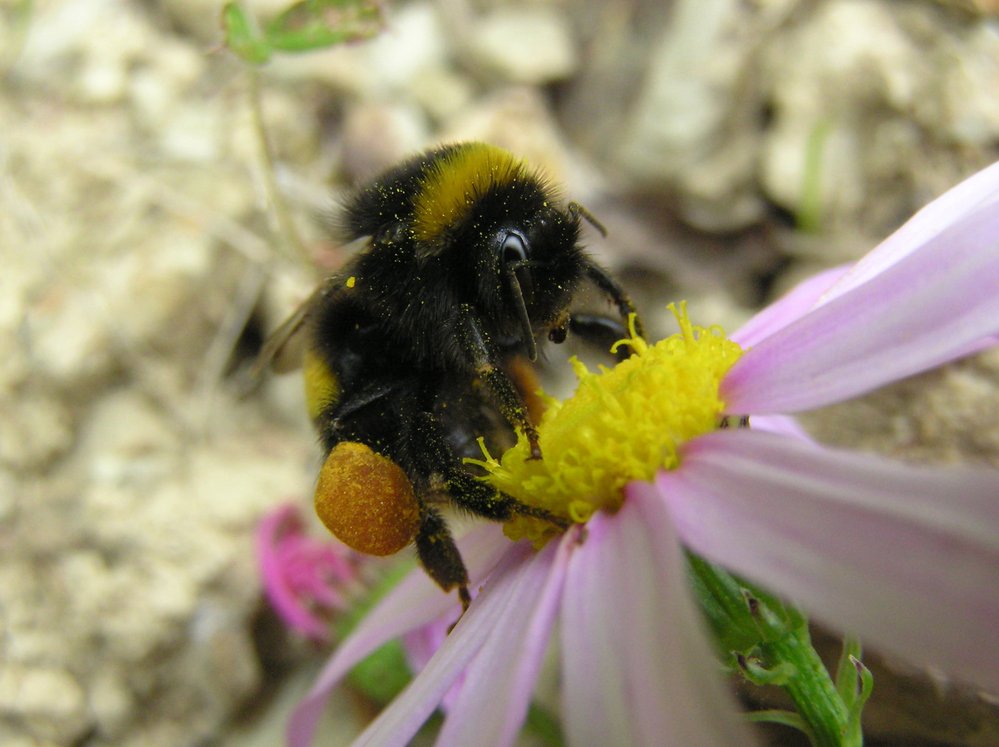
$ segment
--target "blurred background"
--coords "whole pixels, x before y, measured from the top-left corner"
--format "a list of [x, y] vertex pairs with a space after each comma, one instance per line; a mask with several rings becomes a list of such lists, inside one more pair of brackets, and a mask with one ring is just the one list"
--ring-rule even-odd
[[[930, 199], [999, 156], [999, 4], [993, 0], [478, 0], [384, 2], [385, 28], [376, 38], [306, 55], [275, 57], [259, 70], [259, 103], [273, 157], [268, 166], [253, 124], [248, 68], [221, 45], [220, 0], [1, 0], [0, 5], [0, 744], [7, 746], [277, 745], [287, 713], [329, 651], [286, 632], [262, 598], [252, 539], [261, 514], [288, 499], [308, 508], [318, 457], [296, 376], [272, 377], [251, 388], [245, 372], [264, 339], [348, 253], [323, 228], [339, 195], [406, 156], [440, 141], [480, 138], [537, 162], [609, 228], [607, 239], [588, 232], [585, 243], [630, 288], [655, 333], [670, 332], [665, 303], [686, 298], [694, 323], [734, 329], [754, 311], [812, 272], [860, 256]], [[999, 463], [999, 356], [990, 353], [809, 417], [807, 425], [819, 438], [918, 461]], [[997, 704], [874, 657], [875, 693], [867, 710], [869, 743], [909, 745], [999, 744]], [[319, 744], [343, 744], [373, 710], [361, 697], [343, 694]], [[268, 208], [268, 178], [284, 198], [307, 252], [288, 251]], [[280, 0], [245, 0], [247, 10], [265, 18], [287, 7]]]

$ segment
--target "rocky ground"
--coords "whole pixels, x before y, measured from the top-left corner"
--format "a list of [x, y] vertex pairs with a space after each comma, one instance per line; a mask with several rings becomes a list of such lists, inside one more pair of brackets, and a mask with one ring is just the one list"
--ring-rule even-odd
[[[665, 325], [665, 302], [687, 297], [695, 322], [733, 327], [774, 294], [815, 269], [858, 256], [930, 198], [999, 155], [999, 7], [989, 0], [894, 2], [890, 0], [687, 0], [386, 3], [387, 29], [373, 41], [269, 63], [261, 72], [261, 106], [275, 155], [273, 174], [309, 251], [302, 259], [275, 236], [248, 99], [249, 74], [219, 43], [219, 0], [6, 0], [0, 7], [0, 745], [275, 745], [286, 713], [326, 653], [283, 632], [261, 599], [252, 534], [261, 512], [289, 498], [306, 504], [317, 462], [296, 378], [273, 378], [251, 388], [244, 372], [261, 339], [344, 254], [324, 236], [321, 218], [340, 191], [438, 139], [487, 139], [539, 162], [610, 227], [610, 239], [588, 236], [591, 247], [632, 286], [648, 316]], [[819, 437], [922, 461], [999, 461], [999, 357], [993, 352], [815, 416], [808, 423]], [[995, 706], [905, 677], [874, 695], [871, 724], [888, 744], [995, 744], [999, 739]], [[339, 745], [369, 713], [363, 702], [346, 697], [324, 738]], [[279, 0], [247, 4], [262, 16], [284, 6]]]

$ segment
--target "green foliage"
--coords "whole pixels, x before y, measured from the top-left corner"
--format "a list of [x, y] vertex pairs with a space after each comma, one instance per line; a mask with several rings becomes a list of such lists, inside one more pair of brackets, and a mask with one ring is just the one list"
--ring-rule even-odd
[[[399, 640], [393, 640], [379, 648], [354, 667], [348, 678], [350, 684], [376, 703], [387, 704], [405, 687], [413, 677], [405, 656], [404, 648]], [[412, 568], [412, 562], [403, 562], [395, 565], [369, 590], [362, 600], [337, 619], [335, 630], [335, 640], [342, 640], [348, 636], [387, 593], [393, 589]]]
[[16, 61], [26, 40], [29, 28], [34, 15], [35, 6], [32, 0], [9, 0], [0, 4], [0, 74], [5, 73]]
[[524, 726], [524, 733], [531, 736], [538, 742], [548, 747], [564, 747], [565, 741], [558, 717], [539, 704], [535, 703], [530, 704]]
[[812, 129], [807, 140], [801, 193], [796, 216], [797, 226], [803, 233], [818, 234], [822, 228], [822, 211], [823, 199], [822, 190], [824, 175], [826, 145], [833, 128], [831, 122], [824, 120], [817, 123]]
[[373, 0], [301, 0], [260, 26], [239, 2], [228, 2], [222, 10], [222, 24], [225, 35], [225, 44], [244, 61], [256, 65], [264, 63], [275, 53], [299, 53], [313, 51], [344, 43], [370, 38], [379, 32], [383, 25], [381, 6]]
[[356, 665], [350, 673], [348, 680], [352, 686], [376, 703], [384, 705], [389, 703], [402, 691], [412, 678], [402, 643], [397, 639], [385, 644]]
[[861, 747], [863, 740], [860, 719], [862, 710], [873, 688], [873, 677], [859, 661], [859, 643], [849, 639], [845, 642], [834, 683], [811, 643], [807, 619], [801, 612], [783, 603], [777, 598], [694, 555], [688, 555], [689, 574], [695, 594], [714, 634], [718, 648], [747, 681], [759, 686], [779, 686], [789, 695], [798, 711], [760, 711], [750, 715], [751, 720], [783, 724], [804, 732], [813, 744], [822, 747]]

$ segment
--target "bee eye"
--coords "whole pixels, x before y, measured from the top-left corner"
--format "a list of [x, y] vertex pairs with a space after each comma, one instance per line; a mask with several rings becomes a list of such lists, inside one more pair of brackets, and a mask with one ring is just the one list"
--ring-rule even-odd
[[513, 263], [527, 260], [527, 247], [524, 238], [516, 233], [507, 233], [501, 246], [502, 258], [502, 262], [506, 265]]

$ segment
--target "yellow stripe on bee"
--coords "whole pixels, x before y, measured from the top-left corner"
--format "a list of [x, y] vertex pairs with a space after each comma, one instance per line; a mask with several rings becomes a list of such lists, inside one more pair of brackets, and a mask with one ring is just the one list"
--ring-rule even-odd
[[493, 188], [505, 186], [518, 181], [540, 179], [523, 160], [498, 147], [483, 143], [474, 142], [457, 146], [453, 151], [431, 163], [426, 172], [414, 201], [413, 235], [416, 240], [433, 242], [441, 238], [446, 229], [464, 218], [476, 200]]
[[327, 405], [339, 399], [340, 393], [340, 385], [338, 377], [315, 351], [308, 349], [304, 352], [303, 363], [303, 371], [307, 411], [312, 420], [317, 419]]

